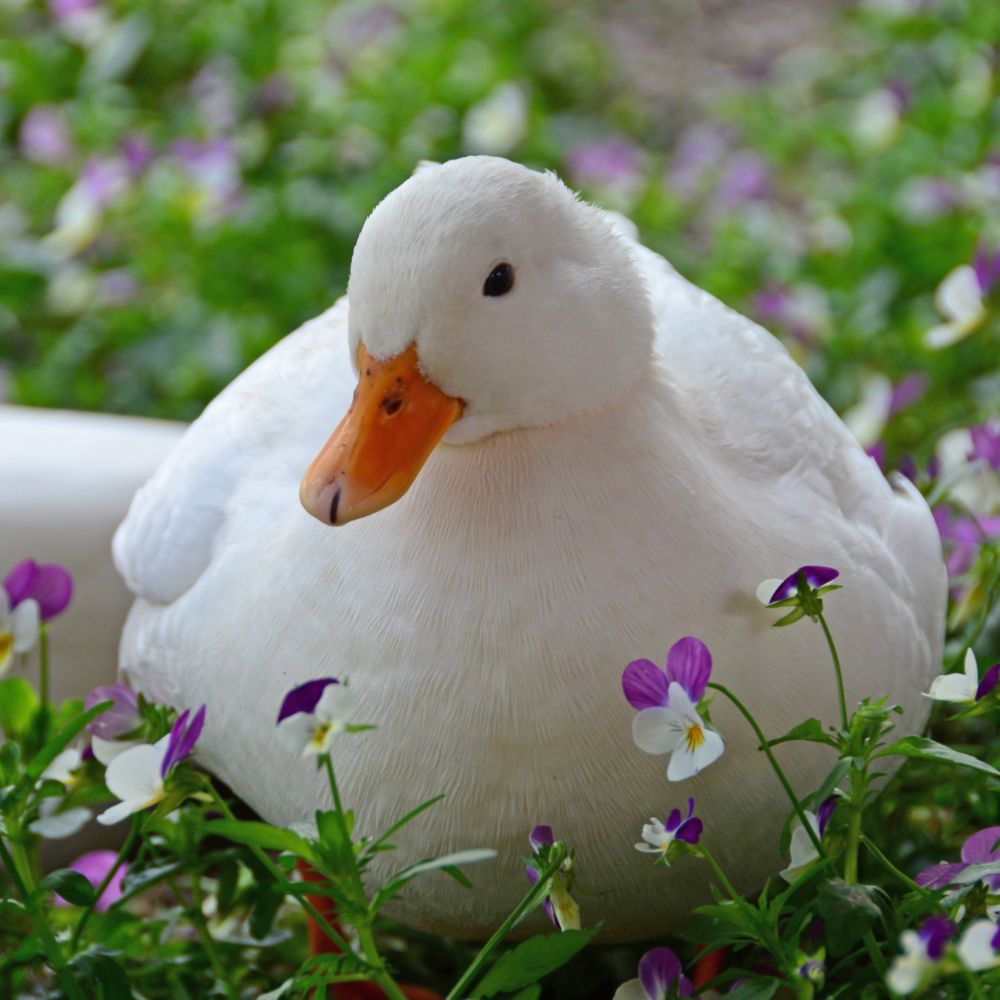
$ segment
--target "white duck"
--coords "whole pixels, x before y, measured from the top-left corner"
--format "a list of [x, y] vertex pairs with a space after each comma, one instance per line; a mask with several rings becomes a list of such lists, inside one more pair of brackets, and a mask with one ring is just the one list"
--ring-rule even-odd
[[[717, 699], [712, 718], [728, 743], [723, 758], [684, 784], [667, 785], [663, 760], [638, 751], [619, 681], [625, 664], [642, 655], [659, 661], [681, 635], [699, 635], [713, 651], [716, 678], [734, 687], [773, 736], [811, 715], [835, 720], [835, 684], [820, 630], [807, 624], [780, 630], [754, 596], [759, 582], [813, 562], [838, 567], [844, 586], [826, 605], [841, 650], [849, 698], [888, 693], [906, 709], [905, 728], [921, 726], [928, 702], [920, 697], [939, 665], [946, 589], [938, 537], [925, 503], [906, 481], [889, 485], [780, 345], [765, 331], [684, 280], [661, 258], [631, 241], [606, 214], [580, 201], [556, 178], [497, 158], [471, 157], [420, 172], [383, 200], [366, 222], [355, 249], [347, 297], [277, 345], [215, 399], [138, 496], [114, 543], [117, 564], [137, 598], [123, 637], [121, 664], [139, 687], [178, 706], [209, 705], [200, 758], [271, 822], [304, 820], [326, 798], [320, 774], [278, 745], [273, 726], [283, 694], [308, 678], [348, 674], [376, 731], [335, 743], [336, 764], [363, 831], [377, 831], [423, 800], [444, 791], [447, 800], [401, 838], [404, 854], [421, 857], [473, 846], [496, 846], [500, 859], [475, 870], [476, 893], [433, 878], [399, 902], [397, 916], [423, 928], [460, 937], [488, 933], [527, 887], [521, 863], [531, 826], [544, 821], [577, 850], [582, 911], [620, 938], [674, 926], [706, 893], [706, 871], [693, 861], [656, 874], [633, 846], [644, 820], [695, 796], [709, 843], [738, 885], [751, 890], [781, 867], [775, 836], [789, 808], [743, 720]], [[803, 793], [817, 786], [832, 763], [823, 749], [798, 745], [783, 756], [793, 782]]]

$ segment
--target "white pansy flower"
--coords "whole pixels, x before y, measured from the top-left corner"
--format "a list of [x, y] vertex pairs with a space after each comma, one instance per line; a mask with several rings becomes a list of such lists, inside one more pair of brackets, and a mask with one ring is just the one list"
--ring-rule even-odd
[[354, 689], [333, 679], [305, 683], [286, 695], [278, 720], [277, 733], [280, 741], [288, 749], [303, 756], [314, 756], [328, 753], [333, 739], [339, 733], [345, 731], [358, 706], [358, 699]]
[[638, 712], [633, 721], [633, 738], [638, 747], [649, 754], [671, 754], [666, 777], [671, 781], [679, 781], [693, 776], [720, 757], [724, 750], [724, 741], [719, 734], [705, 725], [689, 695], [680, 684], [675, 681], [668, 686], [668, 706], [646, 708]]
[[513, 83], [505, 83], [496, 88], [490, 95], [470, 108], [466, 114], [463, 124], [463, 145], [468, 152], [478, 154], [503, 155], [511, 151], [524, 136], [527, 126], [528, 106], [526, 97], [521, 87]]
[[940, 675], [933, 680], [929, 692], [924, 692], [922, 696], [936, 700], [958, 704], [975, 703], [980, 680], [977, 662], [974, 652], [970, 647], [965, 656], [963, 672]]
[[974, 972], [984, 971], [1000, 965], [1000, 956], [996, 953], [1000, 944], [1000, 930], [994, 922], [988, 919], [981, 919], [972, 923], [963, 933], [956, 947], [957, 954], [964, 967]]
[[946, 321], [927, 330], [923, 337], [925, 346], [935, 350], [949, 346], [964, 338], [982, 322], [986, 315], [981, 286], [975, 270], [970, 264], [963, 264], [953, 270], [943, 279], [935, 294], [935, 305]]
[[15, 654], [23, 654], [29, 652], [37, 642], [39, 632], [40, 612], [38, 603], [33, 599], [23, 600], [11, 611], [9, 596], [4, 588], [0, 586], [0, 675], [4, 674], [9, 668]]

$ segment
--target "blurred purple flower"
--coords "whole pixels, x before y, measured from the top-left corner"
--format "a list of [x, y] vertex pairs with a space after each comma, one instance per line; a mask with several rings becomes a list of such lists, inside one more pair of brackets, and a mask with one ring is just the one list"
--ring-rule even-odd
[[928, 382], [927, 376], [922, 373], [910, 373], [893, 386], [890, 404], [890, 415], [897, 413], [911, 406], [921, 399], [927, 390]]
[[975, 700], [979, 701], [989, 695], [995, 689], [1000, 678], [1000, 661], [986, 670], [981, 678], [975, 694]]
[[973, 260], [973, 269], [980, 289], [983, 296], [987, 296], [1000, 278], [1000, 247], [991, 253], [989, 246], [985, 240], [981, 240], [977, 246]]
[[664, 1000], [676, 990], [676, 995], [680, 997], [688, 997], [693, 995], [693, 984], [684, 974], [682, 964], [673, 951], [665, 947], [657, 947], [646, 952], [640, 960], [638, 968], [639, 982], [646, 1000]]
[[701, 124], [684, 131], [676, 147], [670, 164], [668, 177], [670, 185], [681, 198], [688, 199], [699, 191], [707, 174], [719, 166], [729, 151], [732, 135], [728, 130], [718, 124]]
[[925, 921], [919, 933], [920, 939], [924, 944], [927, 956], [933, 961], [937, 961], [943, 956], [946, 945], [953, 935], [955, 930], [955, 925], [949, 920], [942, 916], [932, 916]]
[[267, 77], [260, 85], [253, 97], [251, 104], [255, 113], [262, 116], [267, 116], [281, 112], [290, 106], [294, 100], [294, 92], [291, 80], [286, 74], [278, 72]]
[[155, 151], [152, 143], [146, 135], [136, 132], [127, 136], [122, 140], [120, 148], [122, 157], [129, 172], [133, 178], [141, 174], [152, 162], [155, 157]]
[[751, 150], [742, 150], [733, 154], [718, 184], [715, 195], [720, 206], [730, 208], [769, 197], [772, 190], [771, 171], [765, 160], [757, 153]]
[[12, 611], [24, 600], [33, 599], [38, 603], [41, 620], [47, 621], [61, 614], [70, 603], [73, 593], [73, 582], [71, 574], [62, 566], [56, 563], [40, 565], [30, 558], [16, 565], [3, 582]]
[[804, 579], [807, 586], [817, 590], [830, 583], [840, 575], [838, 570], [828, 567], [813, 565], [800, 567], [782, 581], [774, 591], [767, 603], [772, 604], [788, 599], [798, 594], [801, 586], [801, 579]]
[[129, 172], [125, 161], [116, 157], [95, 157], [90, 158], [85, 165], [79, 180], [81, 190], [89, 202], [97, 209], [103, 209], [109, 205], [127, 189], [130, 181]]
[[105, 740], [113, 740], [134, 730], [142, 721], [138, 706], [138, 698], [135, 692], [125, 684], [119, 683], [112, 686], [104, 686], [93, 689], [85, 698], [85, 709], [89, 710], [99, 703], [110, 700], [114, 702], [113, 706], [105, 712], [99, 715], [86, 726], [87, 731]]
[[[98, 850], [81, 855], [69, 865], [70, 869], [83, 875], [95, 890], [99, 887], [118, 861], [117, 852], [110, 850]], [[104, 913], [123, 896], [123, 882], [128, 870], [128, 862], [122, 862], [94, 906], [95, 912]], [[57, 893], [54, 898], [54, 904], [59, 907], [71, 906]]]
[[203, 705], [189, 722], [190, 710], [186, 709], [177, 719], [171, 729], [166, 751], [160, 768], [161, 776], [165, 779], [172, 768], [191, 753], [203, 729], [207, 707]]
[[234, 207], [241, 183], [238, 155], [234, 143], [226, 138], [219, 138], [202, 143], [185, 137], [172, 144], [171, 153], [187, 174], [208, 198], [210, 209], [226, 211]]
[[140, 286], [134, 275], [124, 268], [115, 268], [102, 273], [100, 280], [100, 292], [99, 296], [101, 303], [107, 306], [120, 306], [135, 300], [138, 295]]
[[390, 5], [381, 4], [366, 7], [350, 18], [342, 29], [344, 38], [350, 49], [356, 51], [361, 50], [384, 38], [393, 32], [399, 20], [399, 14]]
[[74, 143], [61, 108], [51, 105], [36, 105], [23, 118], [20, 126], [18, 139], [20, 152], [24, 157], [32, 162], [47, 166], [62, 164], [75, 153]]
[[[916, 881], [919, 885], [932, 889], [943, 889], [949, 885], [970, 866], [1000, 861], [1000, 849], [997, 845], [1000, 840], [1000, 826], [992, 826], [979, 831], [967, 838], [961, 850], [961, 862], [936, 864], [917, 874]], [[1000, 874], [987, 876], [981, 880], [988, 888], [990, 892], [1000, 892]]]
[[101, 0], [49, 0], [49, 10], [58, 21], [68, 20], [82, 13], [98, 8], [101, 4]]
[[545, 825], [539, 825], [534, 827], [529, 835], [529, 843], [533, 853], [537, 854], [543, 847], [551, 847], [554, 843], [554, 835], [551, 826]]
[[886, 447], [883, 441], [878, 441], [864, 450], [876, 463], [880, 469], [885, 470], [886, 454]]
[[981, 544], [1000, 536], [1000, 515], [974, 515], [962, 518], [955, 517], [950, 507], [944, 503], [934, 508], [933, 515], [943, 542], [947, 543], [951, 550], [947, 557], [946, 562], [949, 577], [953, 578], [967, 571], [974, 563]]
[[628, 186], [637, 180], [641, 171], [641, 149], [626, 138], [618, 135], [603, 139], [579, 144], [570, 151], [567, 157], [567, 168], [576, 183], [588, 187]]
[[984, 461], [994, 469], [1000, 471], [1000, 425], [989, 422], [970, 428], [970, 435], [972, 443], [972, 448], [967, 456], [969, 461], [980, 460]]

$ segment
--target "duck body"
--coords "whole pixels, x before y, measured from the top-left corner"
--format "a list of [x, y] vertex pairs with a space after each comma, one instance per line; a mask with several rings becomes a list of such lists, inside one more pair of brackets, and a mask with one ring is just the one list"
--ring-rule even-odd
[[[733, 688], [773, 738], [810, 716], [836, 721], [835, 682], [821, 631], [807, 622], [782, 630], [754, 595], [759, 583], [810, 562], [837, 567], [844, 587], [827, 600], [828, 619], [840, 649], [849, 701], [886, 694], [905, 709], [901, 730], [917, 731], [926, 717], [924, 691], [940, 662], [946, 587], [937, 533], [923, 499], [905, 480], [890, 485], [772, 336], [681, 278], [663, 259], [631, 242], [627, 245], [655, 319], [654, 345], [627, 391], [560, 422], [504, 429], [465, 440], [460, 432], [433, 449], [411, 489], [394, 504], [335, 530], [303, 511], [296, 484], [356, 390], [347, 298], [279, 343], [214, 400], [138, 496], [115, 541], [116, 562], [137, 598], [122, 638], [121, 665], [137, 688], [180, 707], [208, 704], [208, 721], [199, 746], [200, 760], [272, 823], [293, 824], [330, 801], [320, 772], [279, 745], [273, 727], [283, 695], [296, 685], [321, 676], [350, 677], [363, 705], [357, 718], [378, 728], [333, 743], [338, 777], [363, 833], [376, 834], [421, 802], [443, 792], [446, 800], [398, 835], [399, 852], [381, 856], [374, 878], [412, 861], [470, 847], [496, 847], [499, 859], [470, 870], [476, 892], [430, 875], [396, 901], [396, 917], [427, 930], [463, 938], [487, 935], [523, 894], [528, 831], [544, 822], [576, 850], [580, 905], [586, 923], [605, 920], [609, 938], [647, 937], [676, 925], [708, 895], [706, 870], [690, 858], [656, 871], [633, 847], [643, 823], [695, 797], [708, 843], [737, 886], [750, 892], [783, 866], [775, 845], [789, 806], [744, 720], [720, 698], [712, 706], [713, 723], [727, 741], [723, 758], [685, 783], [667, 783], [664, 759], [636, 748], [620, 677], [627, 662], [643, 656], [662, 663], [666, 650], [683, 635], [698, 635], [713, 652], [714, 678]], [[780, 749], [783, 763], [801, 795], [817, 787], [834, 763], [824, 747], [796, 743]]]

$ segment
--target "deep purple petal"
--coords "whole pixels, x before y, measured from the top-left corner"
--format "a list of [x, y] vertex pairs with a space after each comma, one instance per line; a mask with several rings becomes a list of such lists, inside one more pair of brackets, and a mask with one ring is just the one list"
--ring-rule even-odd
[[788, 598], [798, 593], [800, 574], [804, 575], [806, 583], [811, 587], [815, 589], [823, 586], [835, 579], [840, 575], [838, 570], [828, 567], [813, 565], [809, 565], [801, 567], [784, 579], [772, 595], [769, 602], [771, 604]]
[[1000, 426], [987, 423], [969, 428], [972, 448], [967, 457], [970, 461], [981, 460], [989, 464], [993, 469], [1000, 470]]
[[998, 926], [996, 931], [994, 935], [991, 940], [991, 946], [995, 952], [996, 951], [1000, 950], [1000, 926]]
[[995, 847], [1000, 839], [1000, 826], [993, 826], [984, 829], [970, 836], [965, 842], [961, 851], [961, 859], [968, 864], [985, 863], [1000, 859], [1000, 851]]
[[921, 927], [919, 934], [924, 943], [927, 955], [931, 960], [936, 961], [942, 957], [947, 943], [953, 935], [955, 928], [951, 921], [942, 916], [934, 916], [927, 919]]
[[682, 821], [682, 817], [679, 809], [675, 808], [671, 812], [665, 824], [664, 823], [666, 831], [671, 833], [677, 830], [680, 826]]
[[161, 766], [161, 775], [165, 778], [173, 766], [188, 756], [193, 749], [203, 729], [206, 712], [206, 706], [202, 705], [193, 718], [188, 722], [190, 710], [186, 710], [178, 717], [171, 730], [167, 750]]
[[669, 948], [659, 947], [647, 951], [640, 960], [638, 970], [640, 984], [648, 1000], [665, 1000], [672, 984], [682, 976], [682, 967], [678, 958]]
[[968, 866], [964, 863], [958, 862], [954, 863], [940, 863], [929, 867], [918, 874], [915, 880], [918, 885], [935, 890], [945, 888]]
[[543, 909], [553, 926], [560, 930], [562, 929], [555, 912], [553, 905], [547, 897], [542, 904]]
[[919, 401], [926, 392], [928, 385], [928, 377], [922, 373], [911, 373], [903, 378], [899, 383], [895, 384], [891, 392], [890, 407], [890, 414], [895, 414]]
[[534, 827], [529, 835], [529, 842], [532, 849], [533, 853], [538, 853], [543, 846], [552, 846], [554, 843], [554, 836], [552, 828], [547, 825], [539, 825]]
[[526, 866], [525, 872], [528, 879], [533, 887], [537, 883], [539, 876], [539, 872], [534, 868], [530, 866]]
[[105, 740], [112, 740], [136, 728], [141, 722], [138, 706], [138, 696], [126, 684], [94, 688], [85, 698], [85, 709], [89, 710], [96, 705], [109, 700], [114, 702], [112, 707], [91, 721], [86, 727], [87, 731]]
[[57, 564], [48, 564], [40, 567], [34, 581], [30, 595], [38, 602], [42, 621], [50, 620], [63, 612], [70, 603], [73, 593], [73, 580], [69, 572], [63, 567]]
[[637, 710], [655, 707], [665, 707], [668, 703], [667, 693], [669, 684], [663, 670], [647, 659], [640, 659], [628, 664], [622, 676], [622, 687], [626, 698], [630, 705]]
[[703, 821], [695, 816], [684, 821], [676, 832], [676, 839], [691, 844], [695, 844], [699, 841], [703, 828]]
[[983, 675], [977, 688], [975, 699], [978, 701], [990, 694], [995, 688], [1000, 677], [1000, 661], [989, 668]]
[[301, 712], [312, 713], [319, 701], [327, 685], [340, 683], [337, 678], [329, 677], [307, 682], [289, 691], [282, 702], [276, 722], [279, 723], [288, 717]]
[[15, 607], [29, 596], [32, 582], [38, 570], [38, 565], [33, 559], [26, 559], [16, 565], [5, 578], [3, 586], [7, 593], [11, 608]]
[[838, 802], [837, 798], [833, 794], [824, 800], [817, 811], [817, 817], [818, 831], [821, 838], [837, 806]]
[[668, 683], [676, 681], [686, 692], [695, 705], [703, 696], [711, 674], [712, 658], [708, 648], [699, 638], [688, 636], [677, 641], [670, 649], [667, 655], [665, 675]]

